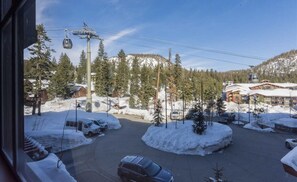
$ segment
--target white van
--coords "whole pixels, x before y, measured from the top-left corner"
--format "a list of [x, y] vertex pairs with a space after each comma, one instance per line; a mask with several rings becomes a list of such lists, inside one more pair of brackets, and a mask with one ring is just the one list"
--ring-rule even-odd
[[93, 124], [92, 120], [84, 118], [67, 118], [66, 121], [65, 125], [65, 129], [72, 129], [82, 131], [84, 135], [91, 136], [95, 134], [99, 134], [100, 132], [100, 127], [94, 124]]

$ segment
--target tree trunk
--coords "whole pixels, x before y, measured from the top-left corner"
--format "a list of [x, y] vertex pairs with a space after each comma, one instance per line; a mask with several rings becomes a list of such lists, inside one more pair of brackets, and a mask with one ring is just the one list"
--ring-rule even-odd
[[36, 95], [34, 95], [33, 102], [32, 111], [32, 115], [33, 115], [37, 114], [35, 112], [36, 108], [36, 104], [37, 98], [36, 100]]
[[38, 108], [38, 115], [41, 116], [41, 98], [38, 98], [37, 106]]

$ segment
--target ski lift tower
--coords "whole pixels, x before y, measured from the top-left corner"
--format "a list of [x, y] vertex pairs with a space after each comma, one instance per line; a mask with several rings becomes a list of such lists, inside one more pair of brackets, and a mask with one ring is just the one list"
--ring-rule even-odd
[[86, 108], [86, 112], [92, 112], [92, 105], [91, 86], [91, 59], [90, 40], [93, 39], [98, 39], [100, 40], [99, 36], [97, 35], [95, 31], [90, 28], [84, 23], [84, 25], [82, 29], [72, 31], [72, 34], [78, 36], [82, 39], [86, 39], [87, 41], [87, 93]]
[[248, 66], [250, 67], [251, 71], [249, 75], [249, 82], [252, 83], [258, 83], [259, 81], [256, 73], [253, 72], [253, 70], [254, 66], [252, 65]]

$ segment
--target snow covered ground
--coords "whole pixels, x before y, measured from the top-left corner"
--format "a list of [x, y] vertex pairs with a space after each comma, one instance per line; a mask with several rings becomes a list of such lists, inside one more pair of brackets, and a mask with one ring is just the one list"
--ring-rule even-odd
[[41, 144], [46, 147], [51, 145], [53, 154], [52, 152], [44, 159], [39, 161], [31, 162], [27, 162], [28, 165], [42, 181], [75, 181], [73, 177], [70, 176], [65, 167], [63, 163], [61, 163], [61, 167], [57, 168], [58, 157], [54, 153], [61, 151], [74, 148], [83, 145], [90, 144], [93, 140], [85, 137], [81, 131], [77, 131], [72, 129], [67, 129], [63, 130], [66, 118], [75, 118], [77, 112], [78, 117], [99, 119], [108, 123], [109, 129], [119, 129], [121, 126], [118, 119], [112, 115], [100, 112], [94, 112], [90, 113], [80, 110], [75, 111], [75, 100], [73, 99], [64, 101], [60, 100], [56, 100], [48, 102], [44, 105], [42, 105], [42, 116], [34, 115], [30, 115], [32, 107], [25, 107], [25, 111], [24, 124], [25, 134], [34, 138]]
[[[113, 98], [99, 97], [93, 95], [93, 113], [85, 113], [84, 109], [86, 98], [84, 97], [76, 99], [61, 100], [57, 99], [45, 103], [42, 107], [42, 116], [31, 116], [31, 107], [24, 107], [25, 117], [24, 125], [25, 127], [25, 134], [31, 136], [45, 146], [52, 146], [52, 151], [56, 152], [73, 148], [91, 143], [92, 139], [85, 137], [80, 131], [68, 130], [63, 130], [65, 119], [75, 117], [75, 111], [76, 101], [82, 106], [77, 111], [78, 117], [82, 117], [98, 119], [108, 122], [109, 129], [119, 129], [121, 126], [118, 119], [110, 114], [114, 113], [136, 115], [140, 116], [146, 120], [152, 120], [153, 109], [148, 110], [129, 109], [128, 98]], [[202, 155], [210, 154], [214, 151], [224, 147], [231, 143], [232, 139], [232, 131], [228, 126], [215, 123], [207, 129], [205, 135], [200, 136], [192, 132], [192, 121], [186, 121], [185, 124], [172, 122], [169, 121], [168, 128], [150, 126], [142, 138], [145, 143], [150, 146], [161, 150], [179, 154]], [[239, 106], [234, 103], [226, 103], [227, 112], [232, 112], [236, 114], [238, 119], [239, 112], [239, 120], [233, 123], [246, 123], [251, 120], [251, 124], [245, 124], [245, 128], [267, 132], [274, 131], [271, 129], [262, 129], [256, 125], [256, 121], [264, 124], [273, 128], [275, 123], [280, 123], [289, 126], [297, 127], [297, 119], [290, 118], [290, 114], [297, 114], [297, 112], [288, 108], [278, 106], [274, 107], [265, 105], [259, 106], [264, 108], [265, 112], [260, 115], [260, 120], [247, 113], [249, 111], [247, 103]], [[43, 160], [27, 163], [40, 177], [43, 181], [50, 181], [50, 178], [46, 180], [45, 176], [57, 176], [57, 179], [68, 179], [65, 181], [70, 181], [74, 180], [65, 169], [65, 167], [55, 168], [58, 160], [55, 154], [51, 154]], [[183, 103], [180, 101], [173, 104], [173, 110], [182, 110]], [[119, 102], [120, 109], [113, 108], [111, 107]], [[160, 93], [160, 99], [163, 100], [164, 94]], [[165, 108], [164, 102], [162, 102], [163, 108]], [[170, 109], [166, 114], [170, 115]], [[45, 174], [40, 171], [47, 171]]]
[[[255, 107], [257, 108], [263, 108], [264, 112], [260, 114], [258, 118], [254, 117], [253, 113], [248, 113], [249, 109], [249, 105], [247, 104], [243, 104], [237, 105], [236, 103], [230, 102], [229, 103], [225, 102], [226, 106], [227, 112], [231, 112], [235, 114], [236, 116], [236, 120], [240, 119], [239, 120], [239, 122], [242, 122], [247, 123], [244, 127], [244, 128], [251, 129], [259, 131], [268, 132], [272, 132], [275, 127], [275, 124], [280, 124], [286, 126], [292, 127], [296, 127], [297, 129], [297, 119], [291, 118], [292, 114], [297, 114], [297, 110], [282, 106], [272, 106], [264, 104], [259, 104]], [[259, 123], [271, 128], [273, 129], [263, 129], [259, 127], [256, 123]], [[255, 106], [254, 105], [250, 105], [250, 111], [252, 112], [254, 110]], [[238, 123], [238, 120], [233, 123]]]
[[147, 145], [160, 150], [173, 153], [180, 154], [199, 155], [203, 156], [207, 154], [210, 154], [229, 145], [232, 141], [232, 129], [228, 126], [217, 123], [213, 123], [213, 126], [208, 126], [204, 134], [202, 135], [194, 134], [192, 126], [194, 122], [190, 120], [186, 120], [184, 125], [182, 122], [169, 122], [166, 129], [164, 124], [162, 127], [157, 127], [153, 125], [148, 128], [147, 132], [143, 135], [142, 139]]

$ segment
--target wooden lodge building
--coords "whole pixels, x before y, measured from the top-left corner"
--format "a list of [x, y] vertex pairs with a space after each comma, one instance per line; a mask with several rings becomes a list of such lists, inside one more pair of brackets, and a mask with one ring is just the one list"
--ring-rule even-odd
[[226, 86], [225, 91], [225, 99], [227, 102], [244, 103], [249, 103], [260, 102], [272, 105], [278, 105], [289, 106], [290, 104], [295, 105], [297, 104], [297, 84], [293, 83], [274, 83], [266, 82], [264, 83], [242, 83], [234, 84]]

